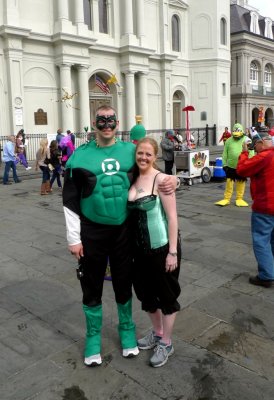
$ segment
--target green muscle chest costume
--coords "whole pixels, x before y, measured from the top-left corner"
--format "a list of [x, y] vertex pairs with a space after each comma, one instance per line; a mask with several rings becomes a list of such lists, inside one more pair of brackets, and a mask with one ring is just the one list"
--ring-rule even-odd
[[[100, 224], [115, 225], [119, 225], [123, 223], [127, 217], [127, 203], [128, 191], [130, 186], [133, 168], [135, 160], [135, 146], [131, 143], [118, 141], [113, 145], [106, 147], [98, 147], [95, 140], [78, 148], [68, 160], [66, 169], [70, 171], [70, 177], [77, 188], [76, 196], [80, 196], [80, 211], [87, 219]], [[71, 201], [67, 201], [67, 205], [73, 212], [73, 195], [67, 194]]]

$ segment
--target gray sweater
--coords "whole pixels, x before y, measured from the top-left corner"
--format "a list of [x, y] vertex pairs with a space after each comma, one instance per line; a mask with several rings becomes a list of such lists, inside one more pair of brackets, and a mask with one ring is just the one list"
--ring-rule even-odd
[[174, 145], [173, 141], [172, 141], [165, 137], [166, 138], [163, 138], [160, 144], [160, 145], [162, 149], [162, 157], [164, 161], [170, 161], [174, 160]]

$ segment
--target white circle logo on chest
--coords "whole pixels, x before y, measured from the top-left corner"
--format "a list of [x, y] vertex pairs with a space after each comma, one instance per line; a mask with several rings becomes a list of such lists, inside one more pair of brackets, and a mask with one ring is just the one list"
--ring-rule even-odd
[[107, 158], [109, 159], [105, 159], [102, 163], [102, 171], [107, 175], [113, 175], [119, 172], [120, 168], [120, 165], [118, 161], [112, 158]]

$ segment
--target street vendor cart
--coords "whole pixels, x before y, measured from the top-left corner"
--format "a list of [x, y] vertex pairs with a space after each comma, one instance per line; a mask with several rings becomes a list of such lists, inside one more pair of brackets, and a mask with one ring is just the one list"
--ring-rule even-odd
[[211, 180], [212, 173], [211, 169], [209, 165], [209, 149], [188, 149], [190, 150], [176, 151], [174, 153], [174, 162], [176, 171], [176, 175], [182, 180], [180, 181], [185, 181], [189, 185], [191, 185], [198, 181], [207, 183]]

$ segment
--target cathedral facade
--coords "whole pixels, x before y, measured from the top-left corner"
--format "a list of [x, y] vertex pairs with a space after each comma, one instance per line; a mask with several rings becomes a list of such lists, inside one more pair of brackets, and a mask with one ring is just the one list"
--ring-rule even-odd
[[0, 0], [0, 136], [15, 133], [23, 127], [27, 133], [54, 133], [59, 128], [79, 132], [92, 126], [95, 110], [100, 104], [110, 104], [117, 109], [121, 130], [129, 130], [135, 123], [135, 115], [141, 115], [144, 126], [149, 130], [185, 127], [185, 114], [181, 109], [190, 104], [196, 109], [189, 114], [191, 127], [211, 126], [215, 124], [220, 134], [230, 122], [230, 1], [176, 0]]

